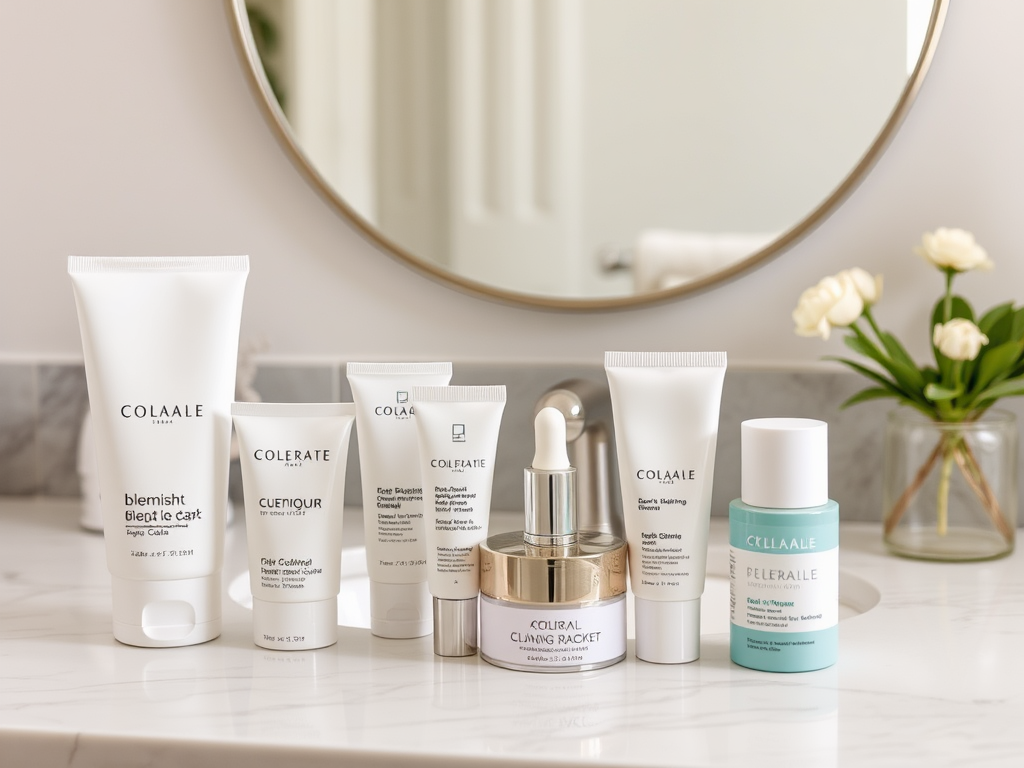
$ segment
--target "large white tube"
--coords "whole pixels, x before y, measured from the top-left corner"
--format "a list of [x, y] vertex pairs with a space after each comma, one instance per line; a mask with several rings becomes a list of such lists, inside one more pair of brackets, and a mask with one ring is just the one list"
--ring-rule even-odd
[[631, 589], [635, 598], [636, 655], [639, 659], [659, 663], [683, 663], [700, 657], [700, 600], [705, 584], [709, 524], [721, 397], [727, 360], [725, 352], [663, 353], [606, 352], [605, 361], [611, 396], [628, 550]]
[[70, 257], [68, 266], [76, 297], [95, 438], [108, 567], [112, 575], [113, 631], [116, 639], [127, 644], [158, 647], [189, 645], [209, 640], [220, 635], [223, 545], [226, 512], [231, 426], [229, 408], [233, 399], [241, 309], [249, 259], [243, 257], [107, 258]]
[[257, 646], [279, 650], [301, 650], [325, 647], [337, 642], [338, 612], [346, 462], [355, 409], [352, 403], [233, 403], [231, 410], [239, 444], [245, 503], [250, 582], [253, 599], [253, 638]]
[[433, 598], [434, 652], [442, 656], [463, 656], [475, 653], [477, 645], [477, 598], [479, 591], [479, 545], [487, 538], [496, 449], [506, 394], [505, 386], [458, 386], [454, 387], [414, 387], [411, 396], [416, 413], [426, 521], [425, 532], [429, 589]]
[[382, 637], [397, 638], [421, 637], [432, 632], [431, 598], [428, 592], [423, 497], [415, 414], [409, 394], [413, 386], [443, 386], [449, 383], [452, 371], [451, 363], [353, 363], [347, 365], [347, 374], [356, 406], [356, 425], [360, 464], [367, 566], [370, 579], [371, 633]]

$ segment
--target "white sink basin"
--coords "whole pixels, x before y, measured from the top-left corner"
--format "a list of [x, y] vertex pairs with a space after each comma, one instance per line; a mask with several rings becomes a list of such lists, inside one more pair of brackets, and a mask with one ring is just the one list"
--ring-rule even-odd
[[[365, 549], [361, 547], [345, 548], [342, 553], [341, 590], [339, 595], [338, 620], [340, 626], [369, 628], [369, 580], [367, 574]], [[701, 634], [706, 635], [724, 634], [729, 632], [730, 586], [728, 572], [728, 550], [723, 547], [712, 547], [709, 551], [707, 577], [701, 603]], [[879, 603], [880, 594], [876, 588], [861, 578], [840, 570], [840, 621], [865, 613]], [[251, 610], [252, 604], [248, 572], [243, 572], [230, 581], [228, 590], [230, 598], [240, 605]], [[633, 622], [632, 593], [627, 596], [627, 637], [634, 637]]]

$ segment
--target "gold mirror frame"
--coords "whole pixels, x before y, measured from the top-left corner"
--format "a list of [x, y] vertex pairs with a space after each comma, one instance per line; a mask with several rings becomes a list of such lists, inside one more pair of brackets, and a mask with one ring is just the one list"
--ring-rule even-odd
[[321, 175], [297, 142], [286, 117], [273, 94], [256, 51], [245, 9], [245, 0], [225, 0], [235, 42], [263, 111], [275, 133], [294, 163], [320, 194], [382, 251], [431, 279], [468, 294], [515, 306], [570, 311], [612, 310], [641, 307], [681, 298], [729, 281], [779, 255], [816, 228], [856, 187], [882, 154], [905, 117], [921, 86], [934, 54], [950, 0], [934, 0], [925, 39], [915, 66], [897, 102], [876, 138], [851, 171], [831, 193], [804, 218], [763, 249], [723, 269], [673, 288], [620, 297], [582, 298], [558, 298], [509, 291], [465, 278], [416, 256], [390, 240], [355, 211]]

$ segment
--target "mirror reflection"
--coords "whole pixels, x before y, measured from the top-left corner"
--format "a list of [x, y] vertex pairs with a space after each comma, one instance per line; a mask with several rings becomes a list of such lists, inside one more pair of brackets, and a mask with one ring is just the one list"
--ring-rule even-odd
[[561, 300], [619, 298], [706, 284], [713, 276], [731, 274], [808, 226], [871, 149], [898, 107], [926, 43], [932, 0], [462, 0], [244, 0], [251, 36], [291, 140], [354, 219], [393, 250], [455, 280], [510, 294]]

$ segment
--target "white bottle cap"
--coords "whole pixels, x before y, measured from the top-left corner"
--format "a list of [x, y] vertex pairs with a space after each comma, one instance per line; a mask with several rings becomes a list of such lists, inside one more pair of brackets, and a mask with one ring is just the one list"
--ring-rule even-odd
[[827, 423], [819, 420], [796, 418], [764, 418], [741, 422], [741, 500], [751, 506], [776, 509], [796, 509], [820, 506], [828, 503], [828, 442]]
[[380, 637], [401, 639], [419, 637], [429, 635], [432, 630], [432, 599], [426, 582], [407, 584], [392, 584], [370, 581], [371, 633]]
[[112, 577], [113, 616], [113, 632], [115, 639], [126, 644], [145, 647], [172, 647], [192, 645], [209, 641], [219, 636], [221, 632], [221, 575], [219, 571], [213, 575], [189, 579], [158, 581], [141, 581]]
[[700, 599], [685, 601], [656, 601], [635, 597], [635, 650], [637, 658], [651, 663], [674, 664], [691, 662], [698, 659], [700, 654]]
[[338, 602], [336, 596], [325, 600], [295, 603], [274, 602], [253, 598], [253, 638], [256, 645], [264, 648], [276, 650], [306, 650], [326, 647], [336, 643], [338, 636]]

